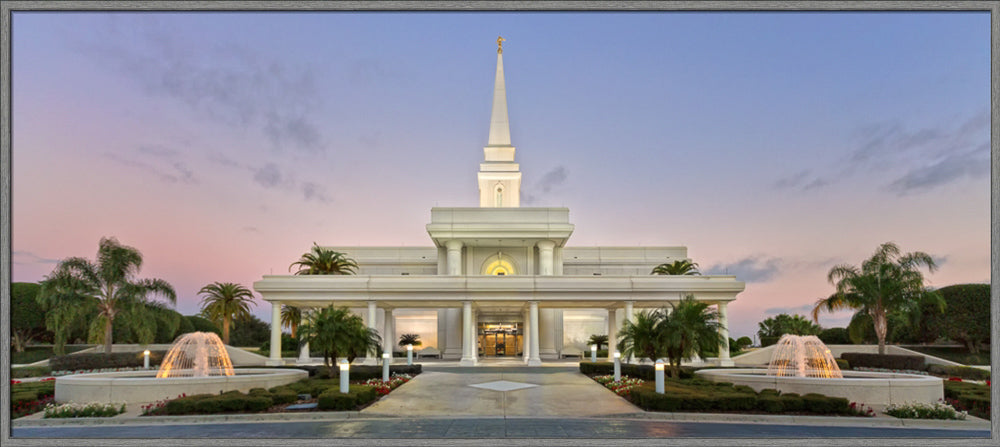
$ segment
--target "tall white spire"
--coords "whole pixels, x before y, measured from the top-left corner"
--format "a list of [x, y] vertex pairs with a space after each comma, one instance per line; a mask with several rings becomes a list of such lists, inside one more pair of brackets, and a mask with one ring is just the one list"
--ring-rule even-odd
[[493, 100], [488, 145], [491, 146], [511, 146], [507, 106], [505, 85], [502, 54], [501, 37], [498, 41], [497, 59]]
[[502, 54], [502, 43], [505, 39], [498, 37], [497, 60], [489, 136], [484, 152], [485, 160], [481, 163], [478, 178], [481, 207], [519, 207], [521, 175], [518, 164], [514, 162], [515, 147], [511, 145]]

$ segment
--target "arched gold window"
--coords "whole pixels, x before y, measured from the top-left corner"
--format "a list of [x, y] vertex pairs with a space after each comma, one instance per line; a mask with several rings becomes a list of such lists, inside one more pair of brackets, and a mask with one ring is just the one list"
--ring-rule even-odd
[[497, 259], [489, 263], [484, 270], [487, 275], [511, 275], [515, 274], [513, 266], [508, 260], [502, 259]]

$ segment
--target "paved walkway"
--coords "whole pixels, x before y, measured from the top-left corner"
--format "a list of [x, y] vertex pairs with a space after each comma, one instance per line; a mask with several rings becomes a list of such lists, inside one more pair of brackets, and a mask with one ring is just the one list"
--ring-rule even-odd
[[549, 368], [506, 367], [491, 368], [430, 368], [363, 411], [362, 415], [377, 416], [437, 417], [443, 416], [544, 417], [587, 417], [607, 415], [636, 415], [644, 412], [574, 369]]

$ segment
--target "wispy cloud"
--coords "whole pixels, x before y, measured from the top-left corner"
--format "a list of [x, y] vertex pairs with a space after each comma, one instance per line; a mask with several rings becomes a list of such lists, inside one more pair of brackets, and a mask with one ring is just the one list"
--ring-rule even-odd
[[20, 265], [35, 264], [58, 264], [61, 260], [42, 257], [28, 251], [12, 251], [12, 263]]
[[989, 113], [977, 113], [959, 123], [914, 128], [910, 128], [898, 121], [871, 123], [860, 127], [854, 132], [855, 148], [839, 165], [825, 167], [822, 171], [830, 174], [816, 174], [813, 169], [803, 169], [772, 182], [772, 188], [806, 191], [819, 189], [852, 177], [860, 172], [879, 172], [878, 180], [889, 179], [887, 184], [881, 185], [884, 189], [900, 196], [926, 192], [965, 178], [980, 179], [989, 177]]
[[301, 186], [301, 190], [305, 199], [317, 201], [323, 203], [328, 203], [332, 202], [332, 198], [327, 194], [326, 190], [323, 186], [313, 182], [304, 182]]
[[527, 191], [522, 190], [522, 201], [527, 204], [532, 204], [537, 202], [538, 196], [529, 191], [538, 191], [542, 194], [549, 193], [554, 189], [564, 184], [568, 178], [568, 172], [565, 166], [558, 166], [548, 171]]
[[109, 152], [102, 154], [107, 158], [124, 166], [141, 170], [150, 174], [162, 181], [169, 183], [178, 183], [195, 184], [199, 181], [181, 158], [181, 154], [176, 150], [157, 145], [141, 145], [131, 152], [124, 154]]
[[714, 275], [735, 275], [738, 280], [744, 281], [749, 283], [754, 282], [758, 283], [767, 281], [776, 276], [780, 269], [783, 261], [779, 258], [772, 258], [761, 256], [750, 256], [734, 262], [714, 265], [705, 270], [705, 274]]
[[81, 49], [101, 64], [115, 69], [136, 81], [151, 95], [171, 98], [212, 119], [245, 129], [260, 129], [275, 148], [311, 153], [324, 151], [325, 145], [320, 129], [313, 117], [320, 106], [322, 95], [317, 94], [315, 77], [309, 68], [298, 68], [265, 59], [250, 48], [231, 45], [223, 47], [204, 41], [185, 41], [151, 20], [144, 23], [141, 30], [126, 30], [119, 27], [109, 27], [106, 31], [116, 35], [96, 43], [80, 43]]
[[266, 163], [265, 165], [257, 169], [254, 174], [253, 179], [256, 183], [266, 188], [273, 188], [282, 184], [283, 177], [277, 166], [273, 163]]

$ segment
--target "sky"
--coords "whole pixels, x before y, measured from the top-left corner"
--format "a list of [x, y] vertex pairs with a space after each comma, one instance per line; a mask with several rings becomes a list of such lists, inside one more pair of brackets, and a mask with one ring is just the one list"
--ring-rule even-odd
[[[575, 229], [570, 246], [683, 246], [705, 274], [734, 274], [747, 286], [729, 307], [730, 335], [751, 336], [761, 319], [783, 312], [807, 315], [817, 300], [834, 292], [826, 273], [837, 263], [858, 265], [884, 241], [933, 255], [940, 269], [926, 276], [930, 287], [989, 281], [990, 165], [990, 18], [988, 13], [928, 12], [754, 12], [482, 13], [14, 12], [12, 20], [12, 281], [39, 281], [67, 256], [95, 257], [99, 239], [112, 236], [144, 253], [141, 277], [166, 279], [178, 291], [177, 310], [186, 315], [199, 311], [198, 289], [215, 281], [251, 284], [267, 274], [283, 274], [312, 245], [431, 246], [425, 226], [433, 206], [478, 206], [476, 175], [488, 134], [498, 34], [502, 34], [511, 136], [523, 174], [522, 206], [567, 206]], [[846, 326], [850, 312], [821, 315], [823, 327]], [[258, 296], [254, 314], [269, 322], [271, 307]]]

